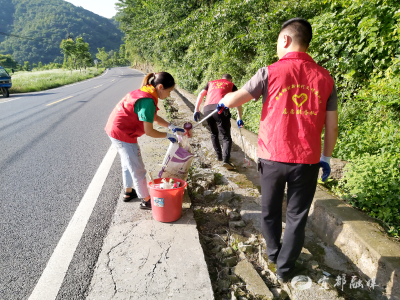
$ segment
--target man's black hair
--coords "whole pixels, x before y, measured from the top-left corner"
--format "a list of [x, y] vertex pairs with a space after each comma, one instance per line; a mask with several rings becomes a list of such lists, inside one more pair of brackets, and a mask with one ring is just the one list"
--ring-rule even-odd
[[223, 74], [221, 78], [223, 79], [232, 80], [232, 76], [229, 74]]
[[308, 47], [311, 41], [312, 37], [312, 27], [310, 23], [306, 20], [301, 18], [294, 18], [289, 20], [284, 23], [283, 24], [281, 28], [281, 32], [286, 29], [289, 30], [295, 43], [296, 43], [304, 47]]

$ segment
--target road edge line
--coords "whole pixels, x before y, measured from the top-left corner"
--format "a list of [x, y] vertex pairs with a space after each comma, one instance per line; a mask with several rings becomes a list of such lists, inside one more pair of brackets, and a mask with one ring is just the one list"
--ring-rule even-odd
[[60, 288], [63, 282], [71, 261], [81, 238], [94, 208], [103, 186], [111, 168], [117, 153], [116, 147], [110, 146], [107, 153], [96, 172], [77, 208], [64, 233], [58, 243], [43, 272], [29, 298], [29, 300], [51, 300], [56, 299]]

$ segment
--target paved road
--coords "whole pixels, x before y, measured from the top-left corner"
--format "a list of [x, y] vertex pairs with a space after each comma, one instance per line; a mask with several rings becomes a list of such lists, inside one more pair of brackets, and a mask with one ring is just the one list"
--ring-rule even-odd
[[[28, 299], [35, 287], [56, 247], [110, 147], [110, 142], [103, 130], [109, 114], [117, 102], [128, 92], [140, 86], [143, 74], [127, 68], [113, 68], [100, 77], [65, 87], [38, 93], [13, 95], [9, 98], [0, 98], [0, 277], [0, 300]], [[122, 188], [118, 156], [113, 162], [89, 219], [61, 286], [56, 299], [83, 299], [91, 279], [93, 270], [119, 196]]]

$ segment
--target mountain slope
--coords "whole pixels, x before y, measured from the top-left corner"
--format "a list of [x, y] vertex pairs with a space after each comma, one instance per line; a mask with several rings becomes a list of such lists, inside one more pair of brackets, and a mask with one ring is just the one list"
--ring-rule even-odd
[[117, 50], [122, 42], [123, 33], [116, 27], [113, 21], [95, 14], [80, 7], [75, 6], [62, 0], [0, 0], [0, 32], [21, 36], [27, 38], [22, 38], [0, 35], [0, 54], [11, 54], [15, 60], [21, 63], [28, 61], [31, 63], [48, 63], [54, 61], [62, 63], [62, 55], [59, 47], [61, 40], [66, 38], [69, 33], [75, 38], [81, 36], [89, 43], [91, 54], [97, 53], [97, 48], [105, 47], [105, 51]]

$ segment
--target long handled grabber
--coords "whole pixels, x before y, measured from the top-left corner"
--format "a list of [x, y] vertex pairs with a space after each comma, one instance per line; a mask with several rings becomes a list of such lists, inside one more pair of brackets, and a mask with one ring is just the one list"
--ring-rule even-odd
[[184, 124], [185, 134], [186, 135], [189, 137], [193, 136], [192, 135], [191, 129], [192, 130], [198, 126], [203, 122], [214, 115], [217, 111], [219, 115], [220, 114], [226, 109], [224, 107], [219, 110], [217, 109], [201, 120], [195, 125], [193, 126], [191, 122], [188, 122]]
[[241, 127], [239, 127], [239, 131], [241, 138], [242, 143], [242, 147], [244, 154], [244, 164], [250, 166], [251, 164], [250, 165], [250, 161], [248, 158], [247, 160], [246, 153], [244, 145], [243, 137], [241, 131]]

